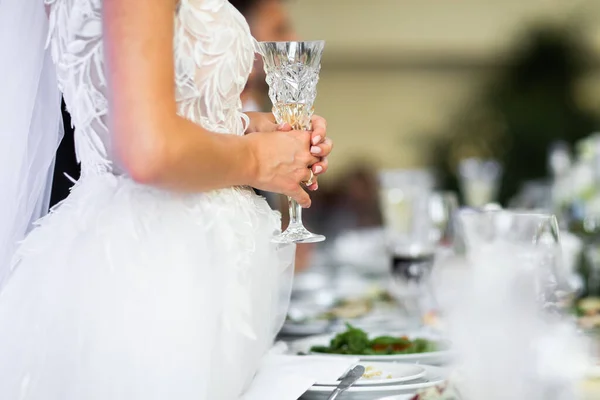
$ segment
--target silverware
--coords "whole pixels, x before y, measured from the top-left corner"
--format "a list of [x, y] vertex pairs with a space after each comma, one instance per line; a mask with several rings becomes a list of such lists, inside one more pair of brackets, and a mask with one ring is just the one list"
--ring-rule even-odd
[[364, 367], [360, 365], [357, 365], [344, 376], [341, 381], [336, 388], [331, 394], [328, 398], [328, 400], [334, 400], [340, 394], [352, 386], [356, 381], [362, 377], [365, 371]]

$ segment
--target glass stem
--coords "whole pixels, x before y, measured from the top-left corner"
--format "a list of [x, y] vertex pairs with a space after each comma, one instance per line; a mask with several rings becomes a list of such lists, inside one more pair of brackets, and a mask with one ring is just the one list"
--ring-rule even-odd
[[302, 226], [302, 207], [294, 200], [290, 197], [288, 197], [289, 213], [290, 220], [289, 222], [289, 226]]
[[[303, 227], [302, 218], [302, 207], [294, 200], [290, 197], [288, 197], [289, 217], [289, 227]], [[291, 123], [293, 129], [298, 130], [304, 130], [308, 131], [312, 130], [312, 125], [309, 121], [308, 124], [302, 124], [294, 123], [291, 121], [287, 123]]]

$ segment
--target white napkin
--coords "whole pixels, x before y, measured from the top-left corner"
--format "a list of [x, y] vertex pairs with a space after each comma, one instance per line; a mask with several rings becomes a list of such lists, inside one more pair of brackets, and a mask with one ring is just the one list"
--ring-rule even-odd
[[283, 354], [286, 348], [284, 344], [279, 343], [265, 356], [253, 381], [241, 400], [296, 400], [317, 382], [328, 382], [335, 381], [352, 367], [358, 363], [359, 359], [355, 358], [316, 356], [300, 356]]

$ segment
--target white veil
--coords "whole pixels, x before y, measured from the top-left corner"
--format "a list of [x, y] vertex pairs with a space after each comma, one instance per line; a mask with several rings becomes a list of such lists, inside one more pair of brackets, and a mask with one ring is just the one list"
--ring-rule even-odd
[[55, 153], [62, 136], [62, 121], [60, 109], [60, 98], [54, 66], [46, 42], [48, 31], [48, 23], [43, 0], [0, 0], [0, 289], [10, 272], [11, 259], [18, 243], [31, 228], [32, 223], [47, 212], [50, 194]]

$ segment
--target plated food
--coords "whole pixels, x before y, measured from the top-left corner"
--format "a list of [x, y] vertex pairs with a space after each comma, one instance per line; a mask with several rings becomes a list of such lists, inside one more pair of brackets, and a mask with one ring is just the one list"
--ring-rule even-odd
[[299, 313], [298, 315], [291, 313], [287, 315], [287, 322], [294, 323], [309, 323], [315, 321], [328, 321], [338, 319], [346, 320], [360, 318], [367, 315], [377, 307], [390, 306], [394, 305], [393, 300], [387, 291], [379, 289], [360, 297], [350, 297], [338, 299], [329, 307], [315, 314], [305, 313]]
[[410, 400], [461, 400], [459, 392], [453, 386], [449, 385], [439, 385], [419, 390]]
[[344, 323], [349, 322], [364, 329], [369, 329], [373, 327], [388, 327], [397, 325], [398, 315], [397, 307], [387, 291], [378, 288], [375, 288], [361, 296], [349, 296], [340, 298], [328, 305], [316, 304], [311, 299], [297, 300], [292, 302], [284, 325], [280, 333], [285, 336], [307, 336], [323, 334], [329, 332], [339, 332], [345, 329]]
[[366, 332], [347, 323], [347, 330], [339, 334], [332, 338], [328, 346], [319, 345], [315, 345], [310, 348], [310, 352], [315, 353], [353, 355], [364, 355], [368, 356], [377, 355], [386, 355], [417, 354], [438, 351], [439, 347], [437, 342], [422, 338], [411, 339], [406, 336], [380, 336], [370, 339]]
[[450, 342], [431, 332], [426, 330], [415, 332], [406, 332], [395, 330], [375, 331], [376, 333], [369, 334], [364, 330], [360, 329], [353, 325], [345, 325], [345, 331], [339, 334], [328, 334], [312, 336], [288, 342], [288, 354], [299, 355], [320, 355], [332, 357], [354, 358], [364, 362], [380, 361], [385, 362], [412, 363], [432, 365], [443, 365], [451, 362], [454, 357]]

